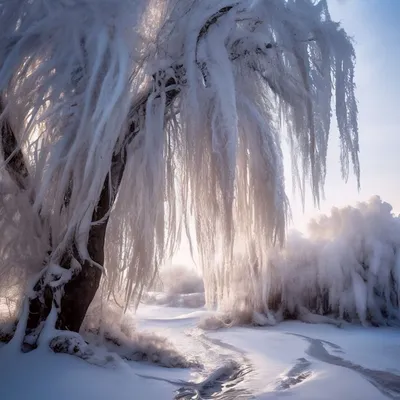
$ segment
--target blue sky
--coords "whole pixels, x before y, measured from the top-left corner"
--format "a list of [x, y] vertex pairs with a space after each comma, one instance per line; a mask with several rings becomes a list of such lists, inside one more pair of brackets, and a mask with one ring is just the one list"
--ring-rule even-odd
[[335, 21], [340, 21], [348, 34], [354, 38], [357, 57], [356, 74], [357, 94], [359, 111], [361, 178], [361, 189], [358, 193], [355, 180], [352, 176], [347, 184], [342, 181], [340, 172], [338, 131], [332, 128], [327, 167], [328, 171], [325, 189], [325, 200], [321, 204], [320, 210], [314, 208], [312, 201], [308, 197], [305, 213], [303, 213], [299, 196], [292, 197], [290, 186], [290, 170], [287, 170], [287, 184], [293, 212], [293, 228], [304, 230], [309, 219], [320, 212], [326, 213], [334, 206], [343, 206], [366, 200], [375, 195], [380, 195], [383, 200], [392, 204], [395, 212], [400, 214], [400, 109], [399, 105], [400, 87], [400, 0], [328, 0], [332, 17]]

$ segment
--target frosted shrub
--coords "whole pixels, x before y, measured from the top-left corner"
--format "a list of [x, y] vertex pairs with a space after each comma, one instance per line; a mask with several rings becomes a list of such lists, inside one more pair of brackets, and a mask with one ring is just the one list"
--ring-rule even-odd
[[[330, 323], [338, 325], [343, 321], [377, 325], [400, 325], [400, 219], [392, 213], [392, 207], [376, 196], [368, 202], [360, 203], [355, 207], [333, 208], [330, 215], [324, 215], [310, 222], [308, 237], [297, 233], [290, 234], [284, 249], [271, 251], [268, 262], [248, 264], [245, 259], [237, 257], [231, 268], [236, 275], [236, 283], [229, 288], [231, 296], [225, 296], [226, 302], [221, 304], [220, 310], [224, 312], [218, 319], [217, 327], [231, 324], [252, 323], [258, 325], [274, 324], [286, 318], [293, 318], [313, 323]], [[246, 279], [251, 269], [253, 273], [253, 279]], [[214, 322], [206, 321], [203, 326], [211, 326]]]

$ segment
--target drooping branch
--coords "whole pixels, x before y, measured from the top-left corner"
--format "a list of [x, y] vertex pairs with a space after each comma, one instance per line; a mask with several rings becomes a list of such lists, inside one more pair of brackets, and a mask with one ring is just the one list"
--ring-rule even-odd
[[[73, 331], [79, 331], [87, 310], [99, 286], [102, 274], [101, 269], [92, 266], [92, 261], [99, 265], [104, 265], [104, 247], [106, 231], [110, 212], [115, 200], [122, 179], [126, 164], [127, 158], [126, 146], [136, 137], [140, 130], [138, 121], [134, 118], [130, 124], [128, 133], [124, 144], [120, 150], [114, 152], [110, 173], [106, 177], [100, 197], [92, 218], [93, 223], [89, 233], [88, 246], [88, 253], [92, 260], [85, 260], [79, 273], [66, 284], [64, 289], [65, 293], [62, 298], [61, 305], [62, 312], [59, 316], [56, 327], [59, 329], [65, 329]], [[167, 93], [166, 110], [171, 105], [179, 93], [178, 89], [168, 90], [168, 86], [174, 85], [173, 80], [168, 80], [166, 87]], [[145, 107], [147, 99], [132, 107], [132, 113], [139, 116], [142, 111], [142, 107]], [[102, 220], [101, 224], [95, 223]], [[74, 257], [79, 257], [76, 253]]]
[[[109, 216], [119, 189], [127, 161], [127, 147], [138, 134], [141, 128], [141, 119], [144, 113], [149, 93], [131, 108], [129, 129], [122, 146], [114, 151], [110, 171], [106, 178], [96, 207], [92, 217], [92, 225], [89, 231], [87, 249], [91, 260], [81, 260], [75, 244], [67, 251], [61, 263], [62, 268], [70, 271], [73, 260], [78, 260], [80, 268], [72, 269], [72, 276], [62, 289], [64, 293], [61, 298], [61, 304], [55, 306], [61, 309], [56, 324], [57, 329], [78, 332], [84, 319], [88, 308], [100, 284], [102, 274], [102, 270], [92, 264], [104, 266], [104, 245]], [[40, 278], [34, 289], [36, 293], [30, 302], [30, 309], [25, 338], [24, 349], [29, 350], [34, 348], [42, 326], [49, 314], [55, 300], [50, 283], [50, 279], [58, 279], [58, 276], [52, 277], [46, 276], [46, 271], [44, 276]], [[170, 107], [179, 93], [179, 89], [174, 87], [175, 80], [170, 78], [165, 85], [166, 94], [166, 111]]]
[[[341, 48], [341, 41], [348, 43], [346, 36], [333, 36], [336, 30], [311, 0], [301, 3], [283, 2], [280, 7], [273, 7], [273, 2], [245, 2], [231, 0], [219, 11], [212, 0], [195, 3], [195, 10], [187, 10], [187, 18], [175, 19], [188, 4], [184, 1], [171, 14], [171, 20], [154, 24], [154, 44], [149, 51], [125, 32], [132, 28], [128, 5], [114, 11], [111, 24], [118, 24], [110, 35], [108, 20], [101, 7], [71, 7], [69, 16], [55, 33], [49, 21], [50, 11], [41, 20], [34, 15], [12, 24], [7, 32], [11, 36], [20, 33], [24, 40], [9, 60], [8, 71], [21, 71], [10, 87], [24, 110], [36, 107], [47, 129], [50, 144], [38, 158], [37, 177], [45, 176], [38, 201], [54, 219], [50, 225], [59, 246], [42, 284], [40, 303], [58, 308], [60, 328], [77, 330], [101, 279], [101, 270], [94, 267], [104, 263], [104, 243], [109, 214], [117, 194], [126, 161], [125, 150], [130, 143], [129, 156], [136, 151], [123, 190], [119, 192], [121, 203], [114, 214], [116, 223], [109, 235], [124, 239], [111, 258], [110, 272], [127, 279], [126, 300], [136, 290], [139, 295], [151, 274], [173, 249], [178, 240], [180, 217], [188, 221], [188, 215], [177, 215], [176, 204], [189, 204], [197, 222], [196, 233], [204, 266], [218, 251], [218, 238], [225, 237], [222, 254], [230, 254], [235, 241], [242, 236], [245, 243], [257, 237], [254, 259], [259, 257], [261, 271], [272, 236], [284, 239], [287, 208], [278, 124], [271, 118], [275, 110], [281, 111], [293, 143], [298, 146], [303, 175], [316, 175], [317, 191], [323, 184], [322, 174], [330, 112], [328, 91], [335, 68], [340, 68], [337, 81], [344, 100], [352, 95], [352, 58]], [[345, 106], [341, 113], [346, 149], [356, 153], [356, 131], [352, 128], [348, 110], [357, 112]], [[229, 271], [219, 274], [205, 266], [207, 286], [211, 288], [228, 287]], [[155, 66], [161, 69], [154, 76], [153, 88], [142, 96], [142, 76]], [[82, 46], [64, 39], [64, 29], [84, 38]], [[1, 90], [9, 87], [7, 71], [5, 67], [0, 77]], [[298, 42], [316, 41], [302, 46], [299, 66], [295, 59]], [[132, 95], [136, 97], [127, 122], [126, 106]], [[182, 93], [176, 108], [170, 105], [181, 89]], [[34, 22], [38, 33], [31, 37], [29, 27]], [[171, 124], [164, 124], [172, 113], [178, 115]], [[25, 77], [24, 65], [32, 66], [32, 73]], [[83, 106], [76, 115], [70, 103]], [[81, 65], [78, 82], [71, 78]], [[120, 134], [126, 122], [128, 126], [126, 136]], [[165, 194], [171, 195], [171, 202], [165, 205]], [[175, 174], [177, 165], [181, 166], [182, 176]], [[224, 265], [233, 268], [228, 255]], [[90, 38], [103, 37], [100, 45]], [[133, 261], [128, 260], [134, 252], [138, 257]], [[53, 285], [61, 281], [56, 293]], [[73, 120], [66, 124], [66, 116]], [[119, 259], [124, 268], [118, 268]], [[166, 144], [165, 133], [170, 135]]]

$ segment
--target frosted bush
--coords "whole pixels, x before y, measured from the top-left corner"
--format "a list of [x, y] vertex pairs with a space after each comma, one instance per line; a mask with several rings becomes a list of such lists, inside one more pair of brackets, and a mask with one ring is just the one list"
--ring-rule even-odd
[[173, 265], [173, 266], [162, 269], [160, 273], [160, 278], [162, 285], [164, 291], [170, 294], [187, 294], [204, 292], [204, 287], [202, 278], [197, 272], [194, 268], [183, 266], [177, 265]]
[[[256, 325], [266, 325], [273, 324], [287, 318], [293, 318], [313, 323], [330, 323], [338, 325], [343, 321], [377, 325], [400, 325], [400, 219], [392, 213], [392, 207], [376, 196], [368, 202], [360, 203], [355, 207], [333, 208], [331, 214], [322, 216], [310, 222], [308, 237], [295, 232], [290, 235], [284, 249], [271, 251], [268, 262], [260, 265], [255, 258], [253, 264], [248, 264], [245, 259], [238, 257], [231, 267], [231, 274], [236, 276], [235, 280], [231, 279], [231, 286], [225, 289], [229, 293], [222, 297], [226, 300], [221, 303], [222, 316], [203, 322], [204, 326], [225, 326], [231, 324], [252, 323]], [[251, 273], [252, 279], [245, 278]]]

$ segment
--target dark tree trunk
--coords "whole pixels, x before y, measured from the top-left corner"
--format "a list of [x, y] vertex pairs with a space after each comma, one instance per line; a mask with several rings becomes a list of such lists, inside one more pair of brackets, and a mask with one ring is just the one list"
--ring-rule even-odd
[[[61, 266], [67, 269], [71, 267], [72, 256], [82, 263], [81, 268], [62, 289], [61, 304], [55, 304], [55, 297], [53, 291], [48, 284], [48, 278], [45, 271], [43, 276], [39, 279], [34, 287], [34, 296], [29, 299], [29, 315], [26, 323], [25, 340], [21, 349], [28, 351], [36, 347], [37, 339], [54, 304], [61, 309], [56, 324], [56, 329], [78, 332], [84, 319], [89, 306], [98, 290], [102, 274], [101, 270], [87, 261], [82, 262], [74, 246], [61, 262]], [[107, 214], [111, 209], [115, 200], [122, 178], [126, 161], [126, 147], [140, 130], [134, 121], [130, 125], [123, 148], [115, 152], [112, 159], [111, 171], [105, 180], [98, 203], [94, 211], [92, 219], [93, 222], [103, 220], [102, 224], [94, 224], [89, 231], [88, 246], [88, 252], [92, 260], [99, 265], [104, 265], [104, 250], [106, 231], [109, 218]], [[5, 159], [9, 159], [7, 169], [11, 177], [19, 188], [23, 190], [27, 188], [26, 181], [29, 177], [22, 151], [18, 147], [16, 138], [7, 120], [3, 120], [1, 131], [1, 140], [3, 147], [3, 154]], [[170, 106], [180, 91], [175, 89], [167, 92], [166, 106]], [[132, 108], [133, 115], [140, 107], [145, 107], [147, 95]], [[175, 85], [175, 81], [171, 78], [167, 85]], [[64, 203], [68, 205], [68, 192]], [[0, 102], [0, 114], [2, 110]]]
[[[64, 294], [61, 301], [61, 311], [56, 326], [57, 329], [74, 331], [78, 332], [86, 314], [87, 310], [95, 295], [99, 286], [102, 273], [100, 269], [87, 261], [85, 261], [80, 272], [67, 283], [64, 288]], [[111, 173], [112, 181], [112, 189], [113, 193], [110, 193], [109, 175], [105, 180], [98, 204], [93, 214], [92, 221], [98, 221], [105, 218], [103, 223], [99, 225], [93, 225], [89, 232], [88, 247], [88, 251], [90, 256], [93, 261], [100, 265], [104, 265], [104, 250], [106, 231], [109, 217], [104, 218], [109, 211], [112, 207], [117, 192], [121, 181], [125, 163], [126, 152], [122, 151], [113, 156]]]
[[[60, 305], [61, 309], [56, 324], [56, 329], [79, 332], [87, 311], [98, 289], [102, 274], [99, 268], [86, 260], [81, 264], [81, 268], [64, 287]], [[103, 220], [102, 224], [93, 224], [89, 232], [88, 245], [88, 252], [92, 260], [99, 265], [104, 265], [104, 251], [106, 231], [109, 218], [107, 214], [112, 207], [121, 181], [124, 168], [126, 155], [124, 149], [113, 156], [111, 172], [112, 180], [112, 193], [110, 193], [109, 174], [104, 182], [99, 201], [94, 211], [92, 219], [93, 222]], [[44, 276], [38, 282], [34, 289], [36, 296], [30, 300], [26, 334], [28, 348], [36, 346], [36, 340], [40, 332], [42, 323], [46, 320], [51, 310], [54, 300], [52, 291], [49, 286], [43, 286]], [[71, 267], [71, 254], [66, 254], [61, 266], [67, 269]], [[79, 256], [75, 248], [70, 252], [79, 261]]]
[[[85, 261], [82, 266], [82, 271], [64, 286], [64, 294], [61, 301], [61, 311], [56, 326], [57, 329], [68, 330], [78, 332], [82, 324], [88, 308], [94, 297], [100, 284], [101, 274], [101, 270]], [[129, 127], [128, 133], [122, 150], [115, 152], [112, 160], [111, 175], [111, 185], [109, 184], [110, 174], [105, 180], [99, 201], [93, 215], [92, 221], [97, 221], [103, 218], [112, 207], [120, 185], [125, 167], [126, 159], [126, 147], [139, 132], [138, 126], [133, 121]], [[88, 244], [88, 251], [92, 260], [101, 265], [104, 265], [104, 248], [106, 231], [108, 220], [108, 216], [101, 225], [95, 225], [90, 229]], [[179, 93], [178, 89], [167, 91], [166, 107], [170, 106]], [[134, 111], [146, 104], [147, 96], [131, 109]], [[166, 85], [174, 85], [176, 82], [171, 78]], [[113, 194], [108, 192], [111, 186]]]
[[[78, 332], [91, 302], [92, 301], [99, 286], [102, 273], [100, 269], [85, 260], [79, 273], [70, 280], [64, 287], [64, 294], [61, 301], [61, 309], [56, 326], [57, 329], [68, 330]], [[102, 224], [92, 226], [89, 233], [88, 246], [88, 252], [92, 260], [98, 264], [104, 265], [104, 247], [108, 218], [106, 218]], [[108, 176], [102, 190], [99, 202], [93, 214], [92, 221], [97, 221], [103, 218], [110, 209], [110, 197], [108, 181]]]

